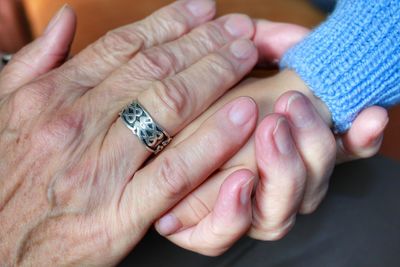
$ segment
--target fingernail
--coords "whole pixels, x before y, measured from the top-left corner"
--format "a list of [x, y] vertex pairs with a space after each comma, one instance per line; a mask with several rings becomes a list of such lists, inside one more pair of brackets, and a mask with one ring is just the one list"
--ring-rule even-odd
[[45, 30], [44, 35], [48, 34], [55, 26], [59, 21], [68, 5], [66, 3], [57, 13], [51, 20]]
[[195, 16], [198, 17], [202, 17], [208, 15], [213, 9], [215, 5], [215, 2], [211, 0], [190, 0], [186, 5], [187, 9]]
[[277, 122], [273, 134], [276, 145], [280, 153], [284, 155], [288, 155], [292, 153], [294, 146], [292, 141], [292, 137], [290, 134], [289, 130], [289, 126], [287, 122], [284, 118], [280, 118]]
[[232, 43], [232, 44], [230, 48], [231, 53], [237, 58], [240, 59], [246, 59], [250, 57], [255, 50], [254, 46], [251, 42], [250, 40], [242, 39], [243, 40], [238, 40]]
[[254, 117], [255, 113], [255, 103], [251, 100], [248, 98], [243, 98], [241, 99], [236, 101], [236, 102], [229, 112], [229, 118], [232, 123], [237, 126], [243, 126], [245, 125]]
[[232, 17], [227, 20], [224, 26], [227, 31], [234, 37], [251, 37], [251, 36], [253, 32], [253, 26], [252, 22], [248, 17], [241, 15], [233, 15]]
[[252, 177], [241, 187], [240, 196], [240, 201], [242, 205], [242, 206], [246, 206], [250, 201], [251, 196], [253, 189], [253, 185], [254, 177]]
[[156, 225], [157, 230], [161, 235], [166, 236], [170, 235], [174, 233], [179, 230], [182, 226], [180, 222], [176, 217], [175, 215], [171, 214], [167, 214], [158, 221]]
[[293, 94], [288, 101], [287, 111], [290, 113], [290, 116], [293, 123], [297, 128], [303, 128], [305, 129], [310, 128], [315, 124], [316, 120], [316, 116], [309, 105], [308, 104], [305, 99], [305, 97], [299, 94]]

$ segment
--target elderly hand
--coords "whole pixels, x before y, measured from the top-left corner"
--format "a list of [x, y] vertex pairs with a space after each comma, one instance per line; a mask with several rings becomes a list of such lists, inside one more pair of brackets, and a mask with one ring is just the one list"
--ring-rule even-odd
[[[73, 265], [114, 265], [135, 246], [153, 223], [202, 182], [241, 148], [254, 130], [256, 122], [256, 105], [249, 98], [240, 98], [226, 105], [203, 122], [184, 141], [172, 144], [149, 163], [143, 167], [150, 154], [136, 136], [118, 118], [118, 112], [134, 100], [138, 100], [161, 126], [171, 135], [175, 135], [253, 68], [257, 60], [257, 50], [248, 38], [252, 37], [254, 30], [252, 21], [243, 15], [229, 15], [208, 23], [215, 13], [214, 1], [177, 1], [141, 21], [112, 31], [67, 62], [59, 66], [65, 59], [74, 33], [75, 15], [67, 6], [53, 19], [44, 35], [18, 53], [0, 74], [0, 265], [58, 266]], [[234, 185], [238, 211], [232, 218], [235, 231], [245, 232], [250, 225], [250, 195], [253, 184], [251, 172], [243, 170], [230, 176], [228, 180]]]
[[[282, 238], [293, 226], [298, 212], [305, 214], [313, 212], [321, 202], [327, 192], [330, 176], [335, 163], [371, 156], [377, 152], [381, 143], [384, 129], [388, 120], [387, 113], [383, 108], [371, 107], [360, 114], [347, 134], [335, 137], [329, 128], [330, 115], [324, 104], [314, 97], [302, 80], [294, 72], [285, 71], [270, 79], [248, 80], [228, 93], [196, 121], [187, 127], [174, 141], [179, 143], [197, 129], [199, 124], [225, 103], [239, 96], [251, 96], [260, 108], [259, 116], [261, 120], [255, 135], [240, 152], [215, 173], [202, 185], [161, 218], [156, 224], [156, 229], [170, 240], [180, 246], [207, 255], [218, 255], [229, 249], [230, 239], [237, 240], [243, 229], [236, 231], [231, 223], [235, 212], [235, 203], [231, 199], [234, 189], [230, 180], [224, 178], [242, 169], [247, 169], [258, 175], [254, 178], [258, 181], [254, 194], [252, 214], [253, 218], [249, 234], [253, 238], [264, 240], [276, 240]], [[287, 49], [304, 37], [308, 31], [300, 26], [262, 21], [258, 21], [256, 34], [254, 40], [260, 52], [260, 63], [277, 61]], [[229, 228], [232, 235], [223, 235], [218, 229]], [[289, 92], [294, 89], [303, 93]]]

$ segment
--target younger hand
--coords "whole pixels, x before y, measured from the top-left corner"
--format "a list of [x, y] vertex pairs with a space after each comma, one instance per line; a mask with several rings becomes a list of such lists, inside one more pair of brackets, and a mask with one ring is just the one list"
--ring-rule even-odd
[[[265, 240], [276, 240], [285, 235], [293, 225], [297, 212], [310, 213], [317, 207], [326, 192], [331, 171], [335, 163], [371, 156], [378, 151], [382, 138], [383, 130], [388, 120], [386, 111], [378, 107], [371, 107], [360, 114], [347, 134], [340, 136], [334, 136], [325, 121], [329, 121], [329, 114], [324, 113], [324, 108], [297, 76], [289, 72], [285, 72], [269, 80], [249, 80], [230, 92], [184, 131], [175, 141], [186, 138], [196, 128], [198, 124], [224, 103], [235, 97], [242, 95], [251, 96], [259, 105], [262, 118], [271, 112], [277, 112], [277, 114], [267, 116], [259, 125], [256, 135], [242, 150], [207, 181], [173, 209], [156, 224], [157, 230], [173, 242], [185, 248], [208, 255], [218, 255], [228, 249], [235, 239], [240, 238], [240, 231], [235, 232], [228, 224], [215, 220], [202, 220], [209, 215], [217, 213], [214, 217], [232, 218], [234, 209], [226, 209], [224, 213], [215, 207], [228, 203], [231, 196], [228, 190], [230, 182], [224, 178], [241, 169], [250, 169], [254, 174], [260, 173], [259, 181], [253, 203], [253, 222], [249, 235], [255, 238]], [[261, 61], [277, 61], [287, 49], [300, 40], [308, 31], [302, 27], [286, 24], [257, 21], [257, 33], [254, 39], [261, 54]], [[287, 108], [290, 99], [302, 102], [296, 108], [303, 108], [306, 114], [311, 114], [313, 122], [308, 128], [296, 128], [293, 122], [298, 114]], [[319, 108], [318, 112], [302, 94], [291, 92], [280, 97], [284, 92], [295, 89], [308, 95]], [[229, 228], [234, 232], [229, 236], [203, 230], [207, 229], [219, 229], [224, 227]], [[285, 147], [290, 153], [286, 155], [279, 153], [275, 137], [283, 142]], [[276, 100], [276, 108], [272, 108]], [[254, 154], [257, 150], [257, 160]], [[209, 224], [208, 228], [203, 226]]]

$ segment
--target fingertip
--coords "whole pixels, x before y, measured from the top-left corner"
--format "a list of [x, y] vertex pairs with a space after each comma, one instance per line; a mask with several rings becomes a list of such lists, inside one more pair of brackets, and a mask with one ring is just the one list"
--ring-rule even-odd
[[254, 67], [257, 62], [258, 53], [256, 48], [254, 44], [248, 39], [239, 39], [232, 42], [229, 46], [229, 52], [233, 57], [232, 62], [239, 73], [244, 75], [250, 71]]
[[287, 113], [287, 108], [289, 104], [290, 99], [296, 96], [301, 97], [305, 96], [304, 95], [297, 91], [288, 91], [283, 94], [275, 101], [274, 108], [274, 112], [280, 113], [283, 114]]
[[278, 113], [274, 113], [266, 116], [259, 124], [256, 131], [256, 138], [258, 138], [260, 142], [261, 141], [266, 138], [272, 137], [272, 135], [275, 129], [276, 125], [279, 120], [284, 118], [284, 115]]
[[257, 106], [254, 100], [248, 97], [241, 97], [228, 104], [225, 108], [225, 110], [228, 110], [228, 117], [231, 123], [236, 127], [244, 127], [253, 129], [255, 126], [257, 115]]
[[253, 38], [253, 37], [255, 33], [255, 26], [252, 19], [248, 16], [243, 14], [231, 14], [221, 18], [226, 20], [224, 27], [229, 34], [234, 37], [239, 38]]
[[297, 43], [301, 41], [308, 33], [309, 35], [310, 30], [301, 26], [293, 24], [283, 23], [277, 23], [265, 20], [260, 19], [254, 21], [255, 27], [254, 41], [260, 53], [261, 61], [278, 62], [286, 52], [289, 49]]
[[232, 219], [232, 218], [241, 217], [243, 213], [248, 214], [251, 200], [251, 194], [253, 190], [254, 185], [255, 177], [254, 173], [246, 169], [235, 171], [235, 172], [228, 176], [222, 185], [217, 200], [214, 210], [214, 214], [219, 217], [223, 219], [224, 221]]
[[257, 161], [260, 163], [258, 164], [267, 162], [275, 158], [278, 154], [278, 150], [275, 144], [274, 135], [276, 131], [277, 127], [280, 123], [279, 122], [283, 120], [286, 121], [286, 119], [283, 115], [279, 114], [271, 114], [264, 118], [261, 122], [257, 128], [255, 136], [256, 144], [256, 149]]
[[342, 142], [345, 150], [354, 155], [363, 158], [367, 158], [372, 156], [377, 153], [381, 145], [383, 138], [384, 131], [388, 124], [389, 118], [387, 110], [381, 107], [373, 106], [362, 111], [353, 123], [352, 127], [350, 129], [342, 138]]
[[168, 236], [175, 233], [180, 229], [182, 228], [182, 224], [180, 221], [173, 213], [170, 213], [165, 215], [161, 218], [155, 223], [155, 228], [158, 233], [163, 236]]
[[45, 41], [48, 46], [53, 46], [50, 48], [56, 49], [60, 45], [59, 50], [63, 51], [70, 46], [71, 43], [76, 31], [76, 27], [77, 19], [76, 14], [72, 7], [67, 4], [65, 4], [49, 23], [46, 30], [45, 29], [44, 35]]
[[[67, 59], [76, 29], [76, 19], [75, 12], [66, 4], [58, 13], [49, 24], [48, 31], [31, 43], [26, 46], [13, 56], [14, 60], [10, 62], [4, 70], [7, 74], [3, 81], [8, 86], [10, 92], [46, 73], [63, 63]], [[15, 78], [14, 72], [18, 72], [17, 78]]]
[[242, 205], [245, 200], [243, 194], [240, 194], [247, 190], [245, 189], [251, 188], [254, 183], [255, 176], [253, 172], [247, 169], [241, 169], [243, 170], [238, 170], [229, 175], [223, 183], [221, 187], [220, 193], [218, 199], [231, 198], [236, 196], [236, 199], [241, 201]]
[[210, 19], [215, 16], [216, 12], [216, 2], [213, 0], [204, 0], [200, 1], [196, 0], [185, 0], [183, 2], [188, 11], [196, 18], [199, 19]]
[[361, 112], [354, 122], [353, 127], [349, 130], [351, 131], [352, 129], [357, 130], [359, 129], [365, 132], [371, 133], [375, 133], [375, 138], [381, 134], [382, 134], [387, 125], [389, 121], [388, 111], [384, 108], [377, 106], [372, 107], [368, 108]]

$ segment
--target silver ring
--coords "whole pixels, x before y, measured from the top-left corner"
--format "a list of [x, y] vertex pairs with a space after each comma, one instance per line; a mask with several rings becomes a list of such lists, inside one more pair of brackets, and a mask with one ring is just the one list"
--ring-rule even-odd
[[12, 54], [6, 54], [2, 56], [1, 61], [4, 66], [7, 65], [12, 58]]
[[167, 132], [163, 130], [161, 126], [156, 123], [145, 109], [136, 101], [132, 103], [125, 108], [124, 108], [120, 114], [120, 116], [125, 125], [131, 130], [134, 135], [136, 135], [149, 151], [156, 154], [163, 150], [170, 142], [171, 138]]

